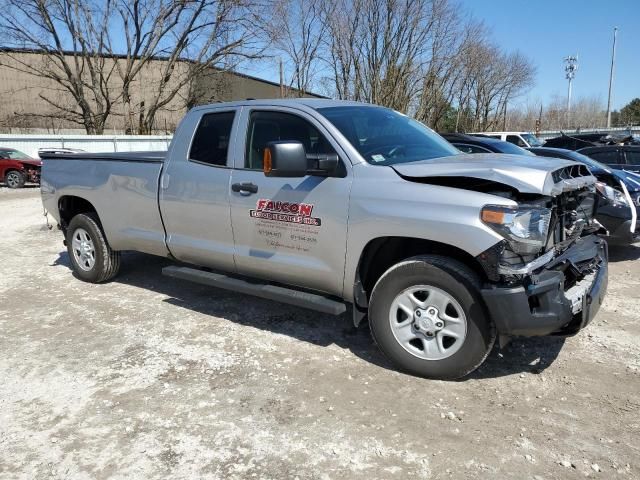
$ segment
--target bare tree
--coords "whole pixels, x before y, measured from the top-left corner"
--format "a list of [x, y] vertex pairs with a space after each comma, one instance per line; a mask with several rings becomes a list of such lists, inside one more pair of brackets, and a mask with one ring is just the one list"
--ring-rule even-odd
[[302, 96], [312, 88], [317, 79], [322, 48], [322, 42], [328, 28], [327, 24], [323, 20], [321, 2], [312, 2], [308, 0], [280, 0], [275, 3], [269, 30], [272, 41], [273, 54], [283, 59], [289, 78], [286, 82], [288, 84], [287, 95]]
[[457, 101], [460, 105], [469, 95], [464, 63], [469, 54], [470, 46], [479, 42], [486, 34], [484, 25], [472, 19], [465, 19], [457, 6], [446, 0], [442, 0], [434, 4], [434, 21], [433, 33], [430, 40], [430, 56], [427, 68], [423, 75], [423, 83], [415, 113], [416, 118], [430, 125], [436, 129], [440, 129], [445, 117], [452, 109]]
[[[258, 57], [265, 46], [258, 8], [259, 4], [251, 0], [0, 0], [0, 6], [4, 11], [0, 21], [0, 29], [5, 47], [19, 48], [23, 51], [7, 50], [1, 56], [4, 65], [51, 81], [60, 88], [41, 93], [42, 99], [52, 108], [51, 112], [38, 112], [40, 116], [49, 115], [83, 125], [88, 133], [102, 133], [110, 115], [115, 115], [114, 105], [118, 105], [118, 115], [124, 115], [128, 131], [142, 133], [152, 132], [159, 112], [182, 109], [195, 103], [194, 95], [208, 89], [192, 85], [215, 72], [223, 72], [233, 68], [241, 61]], [[24, 58], [24, 48], [37, 52], [37, 56]]]
[[[32, 114], [37, 116], [60, 118], [83, 126], [88, 133], [102, 133], [115, 101], [120, 94], [109, 89], [109, 82], [114, 72], [113, 65], [105, 56], [108, 39], [108, 22], [113, 6], [112, 0], [101, 2], [90, 0], [1, 0], [0, 7], [3, 13], [0, 17], [0, 33], [4, 46], [9, 48], [0, 53], [0, 65], [35, 76], [51, 80], [58, 88], [41, 92], [38, 96], [49, 106], [48, 110]], [[27, 51], [36, 51], [39, 55], [28, 55]]]
[[535, 76], [535, 68], [529, 60], [518, 52], [512, 53], [505, 53], [497, 46], [480, 37], [466, 48], [462, 64], [462, 79], [458, 102], [459, 120], [456, 127], [464, 131], [490, 130], [504, 127], [508, 104], [528, 90], [533, 83]]
[[[507, 128], [517, 130], [534, 130], [536, 120], [540, 117], [542, 130], [560, 130], [566, 128], [566, 98], [561, 95], [555, 95], [545, 104], [539, 101], [518, 106], [509, 110]], [[593, 97], [576, 97], [571, 106], [572, 129], [604, 128], [606, 124], [606, 105], [602, 98], [597, 96]]]
[[328, 63], [333, 74], [337, 97], [369, 102], [391, 107], [404, 112], [409, 111], [412, 102], [420, 89], [420, 72], [424, 70], [429, 35], [433, 24], [432, 19], [433, 4], [441, 0], [328, 0], [325, 6], [325, 19], [330, 33], [327, 37]]
[[[126, 53], [117, 63], [117, 71], [122, 81], [125, 113], [134, 130], [133, 119], [137, 117], [135, 129], [141, 134], [153, 131], [158, 113], [176, 103], [180, 106], [193, 106], [203, 89], [194, 84], [198, 79], [235, 68], [241, 61], [259, 58], [264, 48], [263, 33], [258, 9], [259, 5], [251, 0], [198, 0], [184, 1], [162, 0], [118, 0], [117, 13], [124, 33]], [[152, 81], [140, 79], [146, 69], [157, 69]], [[136, 81], [141, 84], [137, 101], [133, 106], [132, 87]]]

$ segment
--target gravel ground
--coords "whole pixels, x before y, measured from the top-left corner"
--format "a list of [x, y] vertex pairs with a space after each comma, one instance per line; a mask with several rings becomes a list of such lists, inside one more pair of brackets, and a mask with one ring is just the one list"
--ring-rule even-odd
[[166, 260], [139, 254], [126, 254], [120, 277], [105, 285], [84, 284], [72, 275], [60, 232], [45, 229], [38, 189], [0, 190], [0, 478], [129, 479], [181, 478], [225, 479], [246, 478], [354, 479], [465, 478], [569, 479], [574, 478], [640, 478], [640, 246], [611, 250], [609, 296], [595, 321], [575, 338], [517, 340], [501, 351], [495, 350], [481, 369], [464, 381], [445, 382], [420, 379], [395, 372], [372, 345], [365, 327], [353, 333], [346, 320], [162, 277], [160, 271]]

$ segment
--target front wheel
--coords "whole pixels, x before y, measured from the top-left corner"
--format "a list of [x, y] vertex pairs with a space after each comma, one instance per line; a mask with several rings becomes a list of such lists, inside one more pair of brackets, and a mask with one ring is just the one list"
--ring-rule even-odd
[[100, 283], [111, 279], [117, 274], [120, 266], [120, 253], [111, 249], [98, 222], [97, 215], [89, 213], [76, 215], [69, 224], [66, 238], [67, 248], [73, 269], [79, 278], [90, 283]]
[[26, 181], [26, 177], [21, 171], [13, 170], [6, 173], [5, 178], [5, 183], [7, 187], [14, 189], [21, 188], [25, 185]]
[[375, 341], [383, 353], [394, 363], [409, 373], [427, 378], [442, 379], [456, 379], [471, 373], [485, 360], [495, 341], [495, 330], [489, 321], [479, 295], [479, 281], [473, 271], [458, 261], [445, 257], [432, 255], [414, 257], [395, 265], [385, 272], [376, 284], [371, 295], [369, 314], [371, 330]]

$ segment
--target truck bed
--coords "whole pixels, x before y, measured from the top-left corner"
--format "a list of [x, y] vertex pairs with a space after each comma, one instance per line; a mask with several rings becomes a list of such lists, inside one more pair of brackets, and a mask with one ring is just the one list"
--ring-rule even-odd
[[126, 162], [136, 162], [159, 163], [164, 163], [167, 151], [139, 151], [137, 152], [124, 152], [102, 153], [90, 153], [86, 152], [70, 153], [61, 153], [49, 152], [40, 154], [40, 159], [57, 159], [80, 160], [96, 160], [103, 161]]
[[109, 243], [114, 250], [134, 250], [164, 256], [168, 254], [165, 242], [165, 233], [158, 205], [158, 187], [164, 164], [165, 152], [148, 152], [89, 153], [84, 152], [72, 153], [43, 153], [43, 173], [42, 192], [44, 207], [56, 217], [60, 218], [59, 208], [64, 197], [77, 197], [87, 200], [94, 208], [98, 214], [105, 234]]

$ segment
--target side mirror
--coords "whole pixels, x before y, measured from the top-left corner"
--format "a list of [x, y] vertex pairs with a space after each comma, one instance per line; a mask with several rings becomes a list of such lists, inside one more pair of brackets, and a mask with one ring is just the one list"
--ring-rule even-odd
[[264, 150], [263, 159], [263, 170], [266, 177], [302, 177], [307, 175], [308, 169], [306, 153], [302, 143], [293, 141], [276, 141], [267, 143]]

